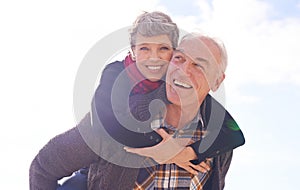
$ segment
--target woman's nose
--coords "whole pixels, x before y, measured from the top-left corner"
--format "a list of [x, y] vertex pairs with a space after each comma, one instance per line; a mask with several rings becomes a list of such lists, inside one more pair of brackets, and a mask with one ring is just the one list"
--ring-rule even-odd
[[157, 59], [155, 58], [159, 58], [159, 55], [157, 51], [153, 50], [152, 52], [151, 50], [150, 58]]

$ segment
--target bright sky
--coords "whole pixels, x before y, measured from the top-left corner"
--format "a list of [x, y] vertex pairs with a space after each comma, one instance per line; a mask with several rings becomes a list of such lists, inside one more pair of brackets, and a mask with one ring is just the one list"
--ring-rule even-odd
[[73, 88], [77, 71], [85, 55], [95, 43], [116, 30], [130, 25], [141, 11], [161, 10], [170, 15], [180, 28], [189, 31], [201, 30], [218, 37], [224, 41], [228, 51], [229, 63], [224, 86], [226, 91], [226, 107], [236, 119], [245, 134], [247, 144], [235, 150], [232, 164], [226, 179], [225, 190], [280, 189], [297, 189], [300, 164], [299, 142], [300, 72], [300, 0], [225, 0], [174, 0], [170, 1], [148, 0], [106, 1], [105, 5], [99, 1], [40, 1], [26, 0], [0, 1], [0, 21], [1, 25], [0, 36], [0, 83], [1, 89], [0, 108], [2, 128], [0, 135], [1, 149], [1, 189], [21, 189], [28, 188], [28, 171], [31, 161], [42, 146], [52, 137], [74, 126], [76, 122], [73, 115]]

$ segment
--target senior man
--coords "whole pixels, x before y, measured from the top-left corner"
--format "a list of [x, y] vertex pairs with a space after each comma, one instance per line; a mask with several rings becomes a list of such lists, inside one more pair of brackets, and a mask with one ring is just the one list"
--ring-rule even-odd
[[[172, 103], [167, 105], [165, 120], [157, 131], [164, 139], [161, 143], [152, 147], [140, 148], [124, 148], [129, 152], [152, 158], [161, 164], [140, 169], [137, 180], [135, 184], [135, 189], [199, 189], [220, 190], [224, 188], [225, 182], [225, 176], [229, 168], [232, 157], [232, 150], [211, 158], [206, 159], [206, 164], [201, 164], [190, 161], [197, 159], [196, 154], [190, 154], [195, 151], [190, 147], [186, 145], [199, 140], [212, 139], [217, 136], [218, 130], [209, 128], [209, 121], [206, 120], [207, 117], [200, 112], [208, 103], [209, 90], [216, 91], [224, 79], [227, 62], [227, 55], [224, 45], [210, 37], [199, 34], [188, 34], [182, 40], [173, 55], [166, 77], [166, 91], [168, 100]], [[224, 143], [224, 147], [231, 136], [225, 136], [216, 142], [211, 141], [211, 143]], [[215, 109], [222, 110], [222, 106], [217, 104]], [[223, 120], [223, 118], [214, 117], [213, 120]], [[191, 167], [188, 171], [186, 166]], [[206, 148], [202, 146], [198, 148]], [[188, 157], [186, 155], [194, 155]]]

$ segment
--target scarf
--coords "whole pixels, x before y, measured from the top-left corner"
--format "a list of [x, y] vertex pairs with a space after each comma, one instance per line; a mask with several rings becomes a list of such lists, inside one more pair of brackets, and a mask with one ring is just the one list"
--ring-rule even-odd
[[132, 90], [131, 93], [131, 95], [140, 94], [145, 94], [150, 92], [158, 88], [163, 82], [162, 80], [156, 81], [154, 82], [147, 79], [141, 74], [136, 65], [136, 62], [132, 60], [131, 54], [129, 52], [128, 54], [125, 58], [124, 63], [125, 68], [129, 78], [133, 84], [136, 84]]

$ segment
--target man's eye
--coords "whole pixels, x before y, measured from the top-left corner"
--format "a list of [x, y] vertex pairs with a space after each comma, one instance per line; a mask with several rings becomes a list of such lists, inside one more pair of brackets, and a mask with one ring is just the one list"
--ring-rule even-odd
[[183, 57], [179, 55], [175, 56], [177, 55], [173, 56], [172, 61], [177, 64], [180, 64], [185, 62], [185, 61], [184, 57]]
[[174, 56], [173, 59], [178, 60], [182, 60], [182, 57], [180, 56]]
[[204, 68], [202, 64], [197, 63], [193, 63], [194, 66], [195, 64], [195, 66], [200, 68], [200, 69], [204, 70]]

